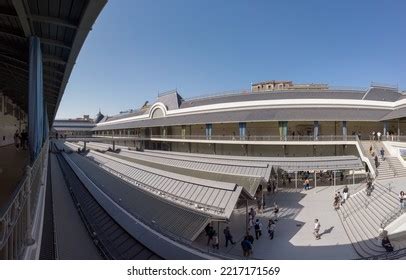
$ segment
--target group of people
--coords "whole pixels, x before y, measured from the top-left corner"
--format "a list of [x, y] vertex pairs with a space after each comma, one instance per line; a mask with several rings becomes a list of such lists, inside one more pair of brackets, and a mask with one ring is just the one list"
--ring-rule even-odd
[[[253, 252], [253, 248], [254, 238], [251, 234], [249, 230], [246, 233], [246, 234], [241, 242], [241, 246], [243, 251], [243, 257], [247, 257], [251, 256]], [[268, 222], [267, 228], [269, 239], [273, 240], [275, 231], [276, 226], [276, 222], [275, 220], [271, 218]], [[262, 235], [262, 230], [263, 226], [261, 221], [257, 218], [256, 221], [254, 225], [255, 235], [255, 239], [258, 240]]]
[[[378, 168], [379, 164], [379, 160], [378, 155], [373, 149], [372, 144], [369, 149], [369, 152], [371, 156], [374, 160], [375, 164], [375, 167]], [[383, 147], [382, 147], [379, 152], [381, 157], [381, 160], [384, 161], [385, 159], [385, 151]]]
[[386, 139], [389, 140], [389, 139], [393, 141], [396, 137], [397, 135], [391, 131], [387, 131], [385, 135], [379, 131], [377, 132], [373, 131], [371, 134], [371, 140], [377, 141], [381, 141], [383, 136], [386, 136]]
[[349, 189], [347, 185], [343, 188], [343, 192], [342, 195], [340, 191], [339, 191], [335, 194], [333, 202], [333, 205], [334, 209], [338, 210], [344, 204], [348, 198], [349, 194]]
[[18, 151], [22, 149], [22, 150], [26, 150], [28, 145], [28, 133], [24, 130], [23, 129], [21, 133], [18, 128], [14, 134], [14, 142], [15, 146]]
[[[219, 237], [212, 224], [210, 222], [205, 228], [205, 232], [207, 239], [207, 245], [210, 246], [210, 244], [213, 248], [218, 250], [220, 246], [219, 241]], [[226, 226], [226, 227], [223, 231], [225, 239], [225, 247], [228, 247], [229, 243], [234, 244], [233, 237], [231, 233], [229, 226]]]

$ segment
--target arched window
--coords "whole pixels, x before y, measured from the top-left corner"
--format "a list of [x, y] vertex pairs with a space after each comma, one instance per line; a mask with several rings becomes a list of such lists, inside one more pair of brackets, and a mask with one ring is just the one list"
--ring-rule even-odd
[[162, 109], [160, 108], [156, 108], [152, 113], [152, 119], [164, 117], [164, 113]]

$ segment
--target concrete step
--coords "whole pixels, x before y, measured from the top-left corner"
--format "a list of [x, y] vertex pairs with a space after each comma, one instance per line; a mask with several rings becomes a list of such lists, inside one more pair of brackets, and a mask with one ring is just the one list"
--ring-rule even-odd
[[[340, 218], [349, 237], [357, 253], [362, 257], [369, 257], [385, 253], [385, 251], [381, 245], [381, 241], [378, 237], [380, 224], [385, 217], [391, 214], [398, 205], [396, 194], [388, 191], [386, 187], [377, 182], [371, 196], [366, 196], [366, 190], [362, 190], [351, 196], [339, 211]], [[400, 245], [396, 248], [400, 248], [404, 245]]]

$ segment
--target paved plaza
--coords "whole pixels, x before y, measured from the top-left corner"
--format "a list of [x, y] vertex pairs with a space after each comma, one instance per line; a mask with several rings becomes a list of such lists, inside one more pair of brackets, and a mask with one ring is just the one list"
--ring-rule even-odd
[[[344, 229], [337, 213], [332, 206], [334, 193], [344, 186], [328, 187], [319, 187], [306, 191], [299, 189], [283, 189], [274, 194], [265, 193], [266, 205], [264, 213], [256, 213], [263, 225], [262, 237], [254, 241], [254, 246], [252, 258], [257, 259], [352, 259], [359, 258], [352, 246]], [[194, 243], [202, 249], [227, 255], [232, 258], [243, 258], [240, 242], [243, 238], [245, 230], [245, 206], [234, 211], [229, 224], [236, 244], [225, 249], [223, 229], [226, 225], [214, 223], [215, 230], [220, 232], [220, 247], [218, 251], [207, 246], [207, 238], [203, 232]], [[275, 200], [280, 208], [280, 216], [276, 226], [274, 240], [269, 240], [266, 228], [269, 218], [273, 216], [272, 209]], [[313, 234], [314, 218], [318, 218], [321, 224], [321, 240], [315, 240]], [[362, 185], [349, 186], [350, 194], [362, 189]], [[251, 234], [255, 237], [254, 229], [251, 229]]]

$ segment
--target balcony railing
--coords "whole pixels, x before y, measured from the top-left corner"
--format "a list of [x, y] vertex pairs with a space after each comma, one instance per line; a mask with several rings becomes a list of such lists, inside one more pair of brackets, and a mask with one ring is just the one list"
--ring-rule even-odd
[[268, 135], [260, 136], [248, 136], [226, 135], [184, 135], [152, 135], [148, 136], [124, 135], [119, 136], [105, 135], [93, 135], [94, 138], [103, 138], [116, 139], [118, 140], [123, 139], [144, 140], [159, 139], [166, 140], [164, 139], [173, 140], [201, 140], [208, 141], [206, 140], [221, 141], [283, 141], [281, 142], [297, 141], [295, 142], [304, 141], [357, 141], [357, 136], [353, 135], [349, 135], [345, 136], [341, 135], [321, 135], [316, 137], [314, 136], [302, 136], [298, 135], [292, 136], [293, 135], [283, 136]]
[[46, 160], [48, 152], [48, 139], [44, 144], [40, 153], [32, 166], [27, 166], [25, 175], [21, 180], [12, 200], [0, 213], [0, 259], [21, 259], [27, 246], [32, 245], [33, 242], [31, 234], [32, 227], [32, 223], [38, 203], [41, 182], [46, 163]]

